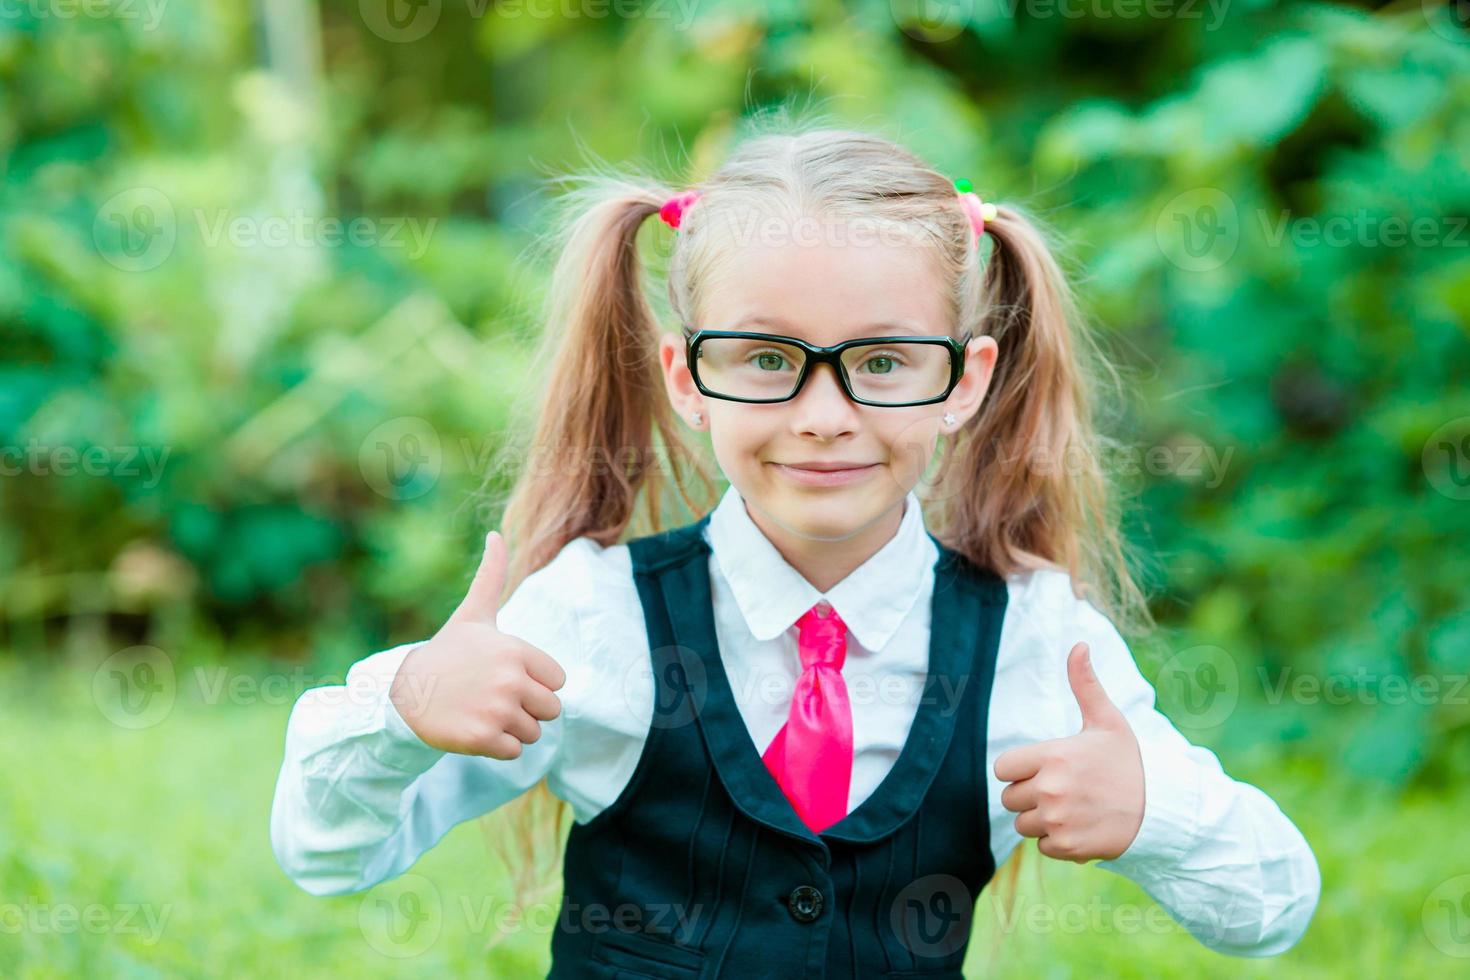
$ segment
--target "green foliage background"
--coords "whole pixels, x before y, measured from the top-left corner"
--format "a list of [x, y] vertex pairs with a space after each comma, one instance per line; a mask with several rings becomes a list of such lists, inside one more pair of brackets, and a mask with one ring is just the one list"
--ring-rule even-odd
[[[1118, 473], [1135, 499], [1128, 530], [1146, 552], [1160, 630], [1135, 648], [1182, 729], [1251, 776], [1329, 779], [1334, 800], [1450, 802], [1470, 772], [1470, 548], [1470, 39], [1452, 7], [1412, 3], [1376, 8], [1247, 0], [1138, 4], [1123, 0], [978, 0], [941, 7], [906, 3], [500, 4], [477, 0], [298, 3], [30, 0], [0, 14], [0, 447], [0, 637], [12, 692], [87, 686], [99, 661], [136, 643], [160, 649], [174, 665], [223, 664], [252, 676], [298, 666], [327, 683], [368, 652], [433, 632], [469, 579], [485, 524], [476, 493], [526, 387], [537, 300], [549, 269], [525, 251], [547, 215], [546, 177], [601, 159], [651, 161], [676, 182], [712, 169], [749, 113], [790, 102], [898, 136], [946, 173], [970, 177], [986, 199], [1024, 202], [1056, 227], [1102, 340], [1124, 367], [1129, 397], [1117, 414]], [[401, 432], [417, 418], [439, 439], [435, 472], [407, 487], [374, 479], [375, 446]], [[1230, 711], [1199, 718], [1166, 685], [1215, 682], [1201, 665], [1227, 673]], [[224, 738], [233, 711], [282, 723], [289, 703], [203, 712], [188, 739]], [[1410, 946], [1451, 967], [1410, 920], [1387, 942], [1386, 962]], [[16, 844], [9, 889], [52, 888]], [[258, 847], [269, 779], [240, 788]], [[0, 791], [16, 832], [43, 801]], [[1303, 694], [1298, 679], [1339, 683], [1347, 704]], [[145, 955], [73, 963], [148, 971]], [[1395, 698], [1393, 684], [1418, 680], [1436, 694]], [[1357, 845], [1308, 835], [1323, 854]], [[96, 707], [62, 697], [89, 727]], [[259, 242], [282, 221], [305, 231]], [[185, 762], [166, 754], [148, 762], [162, 772]], [[664, 229], [649, 229], [655, 266]]]

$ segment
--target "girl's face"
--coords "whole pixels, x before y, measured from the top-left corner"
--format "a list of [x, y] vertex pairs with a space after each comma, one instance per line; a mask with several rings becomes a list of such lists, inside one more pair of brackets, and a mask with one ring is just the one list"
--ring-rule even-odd
[[[933, 455], [946, 411], [954, 415], [956, 429], [977, 412], [994, 367], [997, 346], [991, 337], [976, 337], [967, 344], [964, 374], [946, 402], [910, 407], [865, 406], [847, 399], [830, 365], [814, 365], [797, 396], [782, 403], [752, 404], [708, 397], [699, 392], [687, 367], [684, 338], [678, 333], [661, 337], [660, 355], [671, 400], [687, 425], [709, 429], [718, 464], [765, 532], [814, 541], [843, 541], [868, 531], [879, 547], [896, 529], [905, 495], [917, 485]], [[738, 248], [704, 292], [705, 321], [691, 324], [694, 329], [750, 330], [795, 337], [823, 347], [858, 337], [893, 335], [953, 335], [941, 283], [924, 249], [892, 240], [893, 236], [874, 236], [864, 244], [759, 244]], [[821, 479], [800, 468], [834, 463], [856, 468], [837, 479]], [[694, 412], [703, 413], [703, 425], [692, 421]]]

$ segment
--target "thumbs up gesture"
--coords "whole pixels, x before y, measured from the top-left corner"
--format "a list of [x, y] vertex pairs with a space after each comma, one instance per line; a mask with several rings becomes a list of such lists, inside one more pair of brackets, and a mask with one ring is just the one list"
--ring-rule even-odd
[[562, 709], [556, 693], [567, 680], [564, 670], [549, 654], [514, 636], [500, 633], [495, 623], [506, 573], [507, 549], [498, 531], [488, 533], [482, 560], [464, 598], [435, 636], [407, 653], [394, 679], [389, 695], [403, 719], [425, 743], [445, 751], [509, 760], [520, 756], [523, 745], [536, 742], [541, 736], [540, 720], [554, 720]]
[[1087, 644], [1078, 642], [1069, 653], [1067, 667], [1071, 690], [1081, 710], [1082, 730], [1074, 735], [1010, 749], [996, 758], [995, 777], [1008, 784], [1000, 796], [1003, 807], [1018, 814], [1014, 823], [1020, 835], [1037, 838], [1039, 851], [1050, 857], [1082, 863], [1096, 858], [1115, 859], [1130, 847], [1142, 823], [1145, 802], [1143, 765], [1137, 740], [1121, 710], [1107, 696], [1092, 667]]

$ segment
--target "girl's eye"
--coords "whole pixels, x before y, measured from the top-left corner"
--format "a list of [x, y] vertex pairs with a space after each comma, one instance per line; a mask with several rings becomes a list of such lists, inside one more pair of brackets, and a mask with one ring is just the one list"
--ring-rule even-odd
[[753, 355], [757, 365], [764, 370], [780, 370], [784, 363], [785, 359], [780, 353], [772, 352], [761, 352]]
[[868, 373], [877, 374], [889, 374], [902, 364], [902, 359], [892, 352], [883, 354], [870, 355], [860, 366], [864, 369], [873, 368]]

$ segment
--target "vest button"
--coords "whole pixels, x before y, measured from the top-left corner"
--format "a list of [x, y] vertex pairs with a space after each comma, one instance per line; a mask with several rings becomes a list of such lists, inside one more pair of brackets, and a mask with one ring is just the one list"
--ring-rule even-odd
[[788, 909], [795, 920], [801, 922], [812, 922], [820, 916], [824, 902], [823, 894], [815, 887], [808, 885], [802, 885], [795, 888], [788, 897]]

